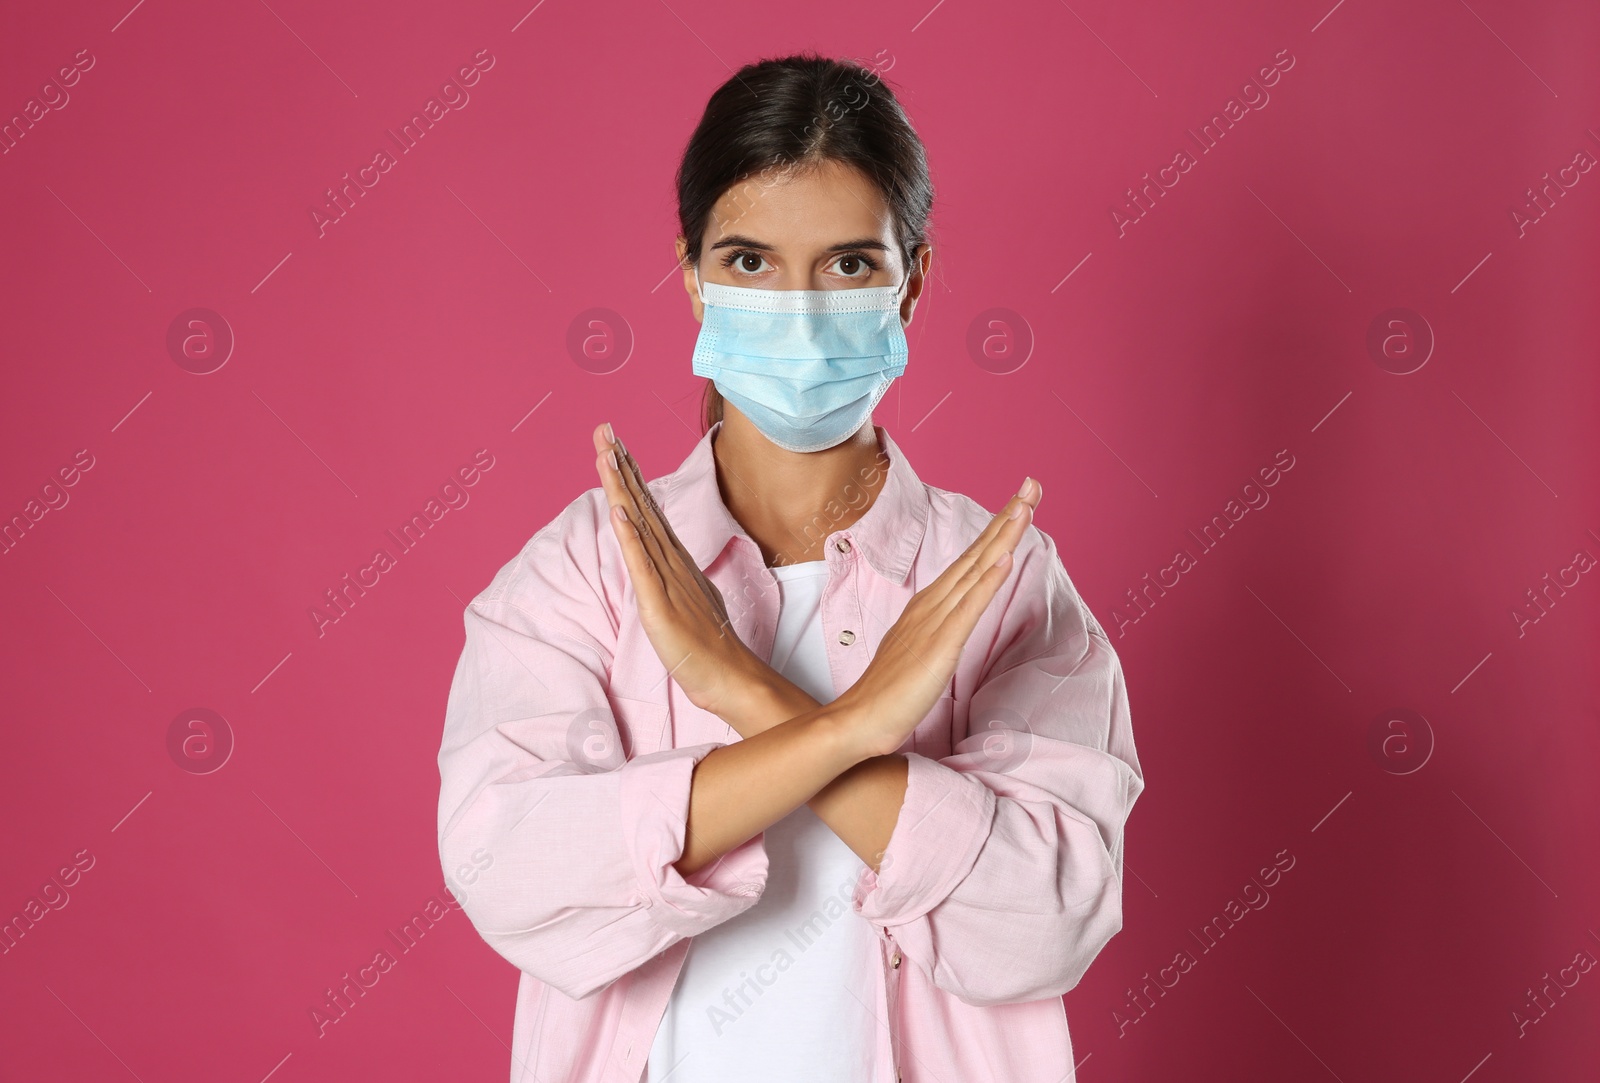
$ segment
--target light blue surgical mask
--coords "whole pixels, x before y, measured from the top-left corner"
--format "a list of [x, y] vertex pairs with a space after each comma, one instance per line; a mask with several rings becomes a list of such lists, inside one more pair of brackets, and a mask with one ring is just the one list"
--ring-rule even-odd
[[701, 282], [697, 265], [694, 272], [705, 310], [693, 357], [693, 373], [711, 378], [718, 391], [774, 443], [790, 451], [813, 452], [836, 446], [860, 429], [895, 378], [904, 372], [909, 352], [900, 317], [902, 285], [834, 290], [770, 290]]

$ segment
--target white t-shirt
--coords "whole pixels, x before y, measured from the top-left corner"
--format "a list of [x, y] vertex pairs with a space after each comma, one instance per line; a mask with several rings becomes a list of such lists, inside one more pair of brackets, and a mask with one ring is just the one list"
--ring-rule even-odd
[[[769, 880], [754, 907], [694, 937], [648, 1058], [648, 1083], [725, 1083], [733, 1079], [757, 1079], [767, 1083], [816, 1083], [823, 1080], [867, 1080], [872, 1077], [876, 1017], [863, 976], [872, 974], [877, 943], [869, 923], [851, 909], [851, 898], [864, 862], [804, 804], [765, 831]], [[836, 697], [826, 659], [819, 605], [828, 572], [825, 560], [773, 567], [781, 598], [771, 666], [822, 703]]]

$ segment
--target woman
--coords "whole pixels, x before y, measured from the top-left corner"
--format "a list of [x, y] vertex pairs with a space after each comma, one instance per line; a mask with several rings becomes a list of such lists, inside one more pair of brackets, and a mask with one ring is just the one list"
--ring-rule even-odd
[[451, 688], [441, 755], [440, 853], [459, 900], [481, 936], [521, 971], [512, 1050], [514, 1083], [798, 1081], [1061, 1083], [1075, 1064], [1061, 999], [1121, 924], [1122, 828], [1142, 785], [1119, 660], [1032, 517], [1043, 491], [1032, 479], [993, 517], [969, 498], [924, 484], [871, 411], [906, 363], [905, 331], [932, 264], [925, 231], [932, 193], [922, 146], [895, 99], [869, 69], [820, 57], [798, 56], [746, 66], [713, 95], [680, 164], [678, 257], [699, 331], [692, 369], [709, 378], [706, 431], [679, 469], [651, 482], [608, 424], [594, 431], [599, 482], [535, 535], [465, 611], [466, 643]]

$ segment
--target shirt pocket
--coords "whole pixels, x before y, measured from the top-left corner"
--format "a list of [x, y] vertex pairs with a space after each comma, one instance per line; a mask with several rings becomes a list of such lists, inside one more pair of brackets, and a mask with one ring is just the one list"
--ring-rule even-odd
[[673, 746], [668, 707], [653, 701], [624, 696], [608, 690], [607, 695], [626, 759], [631, 759]]
[[694, 705], [676, 682], [669, 684], [667, 697], [669, 720], [664, 731], [664, 737], [671, 747], [684, 747], [703, 744], [727, 745], [742, 740], [741, 736], [720, 716]]

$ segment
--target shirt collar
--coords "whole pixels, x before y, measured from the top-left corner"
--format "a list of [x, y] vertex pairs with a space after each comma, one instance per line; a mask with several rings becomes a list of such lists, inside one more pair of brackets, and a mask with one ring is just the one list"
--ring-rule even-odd
[[[905, 581], [925, 533], [930, 502], [926, 488], [885, 428], [873, 425], [881, 449], [876, 468], [888, 470], [875, 500], [863, 515], [843, 530], [873, 569], [892, 583], [901, 584]], [[712, 444], [723, 423], [719, 420], [703, 435], [676, 471], [662, 479], [664, 489], [659, 499], [671, 527], [702, 571], [717, 559], [733, 537], [743, 537], [757, 553], [759, 548], [726, 508], [718, 486]], [[818, 525], [825, 537], [841, 529], [828, 521], [826, 509]], [[841, 522], [848, 512], [844, 500], [839, 501]]]

